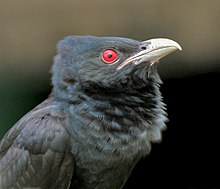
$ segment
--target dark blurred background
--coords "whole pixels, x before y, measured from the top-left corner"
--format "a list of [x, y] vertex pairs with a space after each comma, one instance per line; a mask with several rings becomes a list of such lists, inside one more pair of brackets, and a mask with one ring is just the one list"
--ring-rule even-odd
[[219, 153], [220, 137], [219, 111], [220, 55], [220, 0], [214, 0], [119, 0], [110, 0], [106, 1], [98, 0], [87, 1], [67, 0], [40, 0], [36, 1], [30, 0], [0, 0], [0, 138], [2, 138], [6, 131], [22, 116], [47, 97], [51, 90], [49, 70], [53, 62], [53, 57], [56, 53], [56, 43], [64, 37], [70, 35], [122, 36], [142, 40], [157, 37], [164, 37], [173, 39], [180, 43], [183, 48], [183, 52], [177, 52], [163, 59], [159, 67], [159, 71], [164, 83], [161, 89], [168, 109], [169, 119], [168, 128], [163, 134], [163, 142], [159, 144], [154, 144], [150, 155], [139, 162], [127, 183], [124, 189], [137, 188], [220, 188], [220, 157]]

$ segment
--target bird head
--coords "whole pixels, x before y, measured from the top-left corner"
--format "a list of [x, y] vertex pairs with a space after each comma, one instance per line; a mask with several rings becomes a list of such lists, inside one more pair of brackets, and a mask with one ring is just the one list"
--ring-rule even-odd
[[144, 88], [150, 81], [160, 82], [159, 77], [157, 73], [155, 63], [163, 57], [177, 50], [181, 50], [180, 44], [172, 40], [163, 38], [152, 39], [144, 41], [139, 41], [127, 38], [113, 37], [76, 36], [69, 36], [58, 43], [58, 54], [55, 58], [55, 63], [52, 70], [53, 74], [53, 83], [55, 87], [59, 87], [60, 89], [69, 90], [70, 93], [76, 91], [77, 86], [86, 91], [91, 92], [95, 92], [99, 91], [106, 92], [110, 90], [115, 93], [120, 92], [132, 91], [138, 88]]
[[[52, 70], [53, 94], [57, 99], [61, 99], [65, 101], [67, 105], [76, 105], [69, 111], [77, 117], [85, 118], [80, 120], [79, 127], [83, 125], [88, 125], [95, 120], [98, 129], [104, 129], [110, 133], [116, 131], [123, 134], [118, 136], [121, 142], [132, 143], [132, 139], [134, 143], [139, 145], [133, 145], [137, 152], [141, 149], [150, 150], [149, 141], [161, 141], [161, 130], [165, 129], [165, 122], [168, 120], [161, 94], [159, 90], [160, 78], [157, 72], [156, 62], [165, 56], [177, 50], [181, 50], [180, 44], [172, 40], [162, 38], [146, 40], [141, 42], [136, 40], [126, 38], [114, 37], [73, 36], [66, 38], [58, 43], [58, 52]], [[131, 134], [134, 138], [127, 140]], [[139, 137], [139, 143], [134, 141]], [[115, 142], [117, 150], [119, 144]]]

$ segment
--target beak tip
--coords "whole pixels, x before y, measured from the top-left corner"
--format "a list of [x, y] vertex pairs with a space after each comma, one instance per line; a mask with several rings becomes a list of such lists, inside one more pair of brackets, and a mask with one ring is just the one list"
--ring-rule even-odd
[[182, 47], [177, 43], [179, 45], [176, 46], [178, 50], [182, 51]]

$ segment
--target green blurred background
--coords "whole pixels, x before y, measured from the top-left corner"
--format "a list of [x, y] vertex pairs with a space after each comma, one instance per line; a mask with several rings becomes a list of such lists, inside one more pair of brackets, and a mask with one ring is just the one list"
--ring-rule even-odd
[[[0, 137], [23, 115], [48, 96], [51, 90], [49, 70], [53, 62], [53, 57], [56, 53], [56, 43], [64, 37], [70, 35], [122, 36], [142, 40], [158, 37], [164, 37], [173, 39], [180, 43], [183, 48], [182, 52], [175, 53], [163, 59], [159, 67], [160, 74], [165, 82], [165, 87], [172, 86], [173, 92], [170, 88], [169, 95], [166, 88], [162, 88], [165, 94], [165, 102], [170, 101], [170, 105], [172, 110], [172, 103], [187, 102], [182, 96], [177, 100], [171, 101], [176, 96], [172, 96], [177, 82], [187, 80], [188, 83], [184, 85], [183, 96], [191, 92], [190, 86], [191, 80], [189, 79], [209, 74], [211, 74], [207, 76], [208, 80], [212, 75], [219, 76], [220, 66], [220, 0], [214, 0], [122, 0], [92, 0], [88, 1], [66, 0], [0, 0]], [[219, 83], [215, 77], [212, 81], [214, 87], [218, 87]], [[193, 80], [196, 87], [200, 79]], [[201, 84], [201, 91], [205, 91], [209, 94], [205, 88]], [[184, 111], [188, 112], [189, 104]], [[180, 124], [181, 119], [177, 120], [177, 124]], [[175, 114], [175, 110], [169, 114]], [[194, 92], [194, 97], [198, 94]], [[206, 86], [210, 85], [207, 81]], [[167, 99], [166, 94], [171, 100]]]

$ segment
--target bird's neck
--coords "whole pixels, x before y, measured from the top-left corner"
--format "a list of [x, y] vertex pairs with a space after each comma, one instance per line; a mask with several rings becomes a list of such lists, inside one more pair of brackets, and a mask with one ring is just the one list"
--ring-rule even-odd
[[[104, 136], [98, 136], [103, 138], [111, 136], [108, 140], [112, 140], [112, 144], [116, 141], [120, 143], [117, 146], [127, 143], [133, 143], [138, 151], [139, 146], [143, 147], [143, 143], [147, 144], [146, 150], [150, 150], [150, 142], [161, 140], [161, 129], [165, 128], [166, 115], [160, 93], [159, 86], [154, 84], [150, 86], [127, 93], [111, 93], [107, 94], [101, 93], [89, 93], [77, 91], [68, 95], [68, 104], [70, 104], [70, 113], [80, 118], [78, 127], [82, 130], [88, 131], [90, 136], [94, 134], [94, 138], [100, 130], [105, 132], [100, 132]], [[102, 148], [106, 147], [108, 144], [99, 147]], [[77, 128], [75, 132], [81, 131]], [[91, 126], [91, 130], [87, 128]], [[130, 144], [128, 148], [132, 148]], [[81, 132], [76, 135], [82, 134]]]
[[138, 78], [132, 78], [131, 81], [135, 81], [137, 84], [132, 83], [133, 89], [125, 90], [120, 92], [99, 90], [91, 91], [84, 90], [78, 82], [70, 83], [75, 81], [62, 82], [62, 87], [54, 88], [54, 94], [55, 98], [66, 103], [69, 108], [69, 113], [74, 116], [72, 130], [78, 137], [82, 136], [82, 140], [87, 140], [87, 138], [83, 139], [83, 135], [90, 137], [89, 141], [96, 141], [96, 138], [105, 138], [106, 144], [103, 144], [103, 139], [101, 143], [100, 149], [107, 148], [110, 144], [112, 149], [115, 143], [115, 151], [120, 150], [120, 146], [126, 149], [125, 144], [130, 144], [126, 147], [134, 149], [135, 153], [139, 150], [143, 152], [144, 147], [147, 153], [150, 149], [150, 143], [161, 140], [161, 130], [165, 128], [165, 123], [167, 119], [164, 106], [159, 88], [160, 80], [156, 73], [146, 76], [144, 69], [142, 74], [137, 72]]

